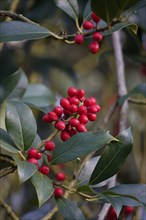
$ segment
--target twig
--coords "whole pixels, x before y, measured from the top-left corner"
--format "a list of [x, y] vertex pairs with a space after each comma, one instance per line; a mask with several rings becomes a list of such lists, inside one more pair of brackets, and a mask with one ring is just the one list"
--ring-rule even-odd
[[[126, 82], [125, 79], [124, 62], [122, 50], [120, 35], [121, 31], [117, 31], [112, 34], [113, 46], [115, 57], [116, 70], [117, 78], [118, 94], [120, 98], [126, 94], [127, 94]], [[119, 129], [120, 132], [126, 129], [127, 125], [128, 106], [128, 102], [126, 100], [125, 102], [121, 108], [120, 110]], [[110, 204], [105, 203], [98, 216], [98, 220], [104, 220], [111, 206]], [[117, 175], [116, 175], [112, 177], [108, 186], [108, 188], [110, 188], [116, 185], [116, 179]], [[111, 113], [107, 117], [106, 122], [108, 118], [109, 120], [109, 116], [111, 117], [113, 111], [111, 111]]]
[[9, 218], [10, 216], [12, 220], [19, 220], [19, 219], [13, 211], [11, 207], [3, 200], [2, 196], [0, 196], [0, 202], [1, 206], [5, 209], [7, 214], [8, 214]]
[[19, 21], [27, 22], [33, 24], [38, 25], [40, 24], [36, 23], [29, 19], [25, 17], [21, 14], [17, 14], [11, 11], [6, 11], [0, 10], [0, 16], [9, 17], [13, 19], [14, 20], [21, 20]]

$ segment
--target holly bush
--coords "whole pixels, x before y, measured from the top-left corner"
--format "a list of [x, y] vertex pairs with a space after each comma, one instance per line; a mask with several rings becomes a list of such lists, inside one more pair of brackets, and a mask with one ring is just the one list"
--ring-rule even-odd
[[[111, 51], [106, 49], [102, 52], [102, 45], [104, 40], [122, 29], [135, 39], [141, 25], [130, 20], [131, 16], [137, 9], [145, 7], [145, 1], [132, 0], [110, 1], [104, 0], [100, 1], [56, 0], [51, 2], [45, 1], [12, 1], [12, 5], [17, 2], [17, 13], [13, 10], [6, 10], [9, 4], [6, 0], [2, 3], [0, 14], [0, 28], [1, 54], [4, 54], [5, 62], [15, 57], [19, 58], [19, 54], [15, 55], [17, 51], [13, 51], [13, 47], [18, 44], [26, 49], [23, 52], [25, 66], [14, 60], [4, 65], [0, 90], [0, 173], [2, 189], [7, 190], [7, 182], [11, 182], [19, 187], [24, 187], [26, 192], [21, 198], [28, 197], [27, 202], [30, 206], [26, 209], [28, 213], [24, 211], [19, 211], [20, 219], [79, 219], [123, 219], [137, 215], [138, 206], [142, 211], [146, 206], [146, 186], [143, 181], [123, 184], [121, 180], [116, 182], [117, 175], [121, 171], [125, 161], [131, 152], [135, 140], [130, 125], [119, 126], [107, 127], [112, 116], [121, 123], [128, 118], [126, 114], [117, 117], [114, 111], [118, 110], [120, 114], [126, 103], [145, 104], [139, 98], [146, 98], [146, 83], [140, 83], [126, 93], [118, 93], [110, 103], [106, 114], [105, 103], [101, 102], [99, 96], [105, 96], [95, 91], [90, 93], [90, 88], [77, 84], [81, 80], [76, 75], [73, 69], [67, 64], [69, 53], [76, 57], [82, 56], [83, 49], [92, 56], [102, 59], [110, 59]], [[30, 57], [30, 47], [40, 39], [50, 45], [50, 49], [52, 53], [56, 43], [65, 44], [66, 58], [62, 64], [50, 58], [46, 63], [45, 57], [39, 59]], [[31, 83], [31, 65], [27, 67], [27, 61], [45, 73], [44, 82]], [[57, 78], [57, 86], [46, 85], [46, 72], [51, 70], [53, 65], [61, 72], [55, 76], [55, 70], [52, 75]], [[38, 11], [43, 20], [48, 12], [55, 19], [48, 29], [47, 24], [39, 25], [41, 18], [37, 18]], [[12, 219], [19, 219], [2, 197], [0, 201], [8, 216]], [[55, 23], [61, 13], [68, 28], [67, 32], [62, 30], [61, 21]], [[138, 60], [144, 66], [144, 55], [135, 56], [129, 55], [129, 59]], [[70, 83], [61, 74], [62, 68], [74, 80]], [[103, 83], [103, 92], [108, 93], [107, 84]], [[72, 49], [73, 45], [81, 50], [79, 55], [75, 53], [76, 49]], [[14, 73], [8, 71], [6, 65], [12, 70], [18, 67]], [[37, 200], [39, 208], [33, 211], [33, 202], [36, 208]], [[34, 78], [38, 78], [38, 74], [34, 71]], [[5, 20], [8, 16], [12, 20]], [[8, 179], [11, 175], [15, 179]], [[130, 97], [139, 97], [135, 100]], [[113, 133], [113, 127], [117, 130]], [[108, 203], [108, 209], [104, 209]], [[102, 206], [104, 211], [101, 215]], [[116, 83], [109, 80], [111, 84]], [[32, 21], [33, 16], [36, 22]], [[29, 9], [29, 13], [24, 12]], [[60, 52], [59, 56], [64, 56]]]

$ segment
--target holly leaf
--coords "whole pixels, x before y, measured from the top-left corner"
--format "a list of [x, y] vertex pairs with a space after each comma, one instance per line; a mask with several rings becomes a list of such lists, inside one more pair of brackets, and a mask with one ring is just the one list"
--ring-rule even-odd
[[37, 172], [32, 176], [31, 181], [34, 186], [36, 190], [37, 195], [39, 204], [39, 208], [42, 205], [50, 198], [54, 191], [52, 182], [47, 176], [43, 174], [38, 171], [39, 172]]
[[109, 178], [114, 175], [119, 171], [125, 160], [131, 151], [132, 147], [133, 140], [131, 132], [131, 129], [129, 128], [118, 135], [117, 138], [120, 141], [114, 141], [109, 144], [104, 151], [99, 160], [91, 176], [89, 183], [90, 185], [94, 185], [103, 181]]
[[52, 35], [50, 31], [47, 29], [41, 26], [36, 24], [32, 24], [27, 22], [15, 21], [7, 21], [3, 22], [0, 22], [1, 31], [0, 38], [0, 42], [18, 41], [23, 40], [28, 40], [44, 38], [49, 36]]
[[63, 198], [60, 198], [56, 199], [57, 205], [64, 218], [64, 220], [85, 220], [85, 218], [83, 214], [75, 202], [68, 199], [66, 199], [62, 197]]
[[105, 131], [100, 131], [98, 132], [94, 132], [78, 133], [63, 143], [57, 145], [53, 153], [52, 164], [65, 163], [69, 161], [71, 161], [78, 158], [79, 157], [84, 156], [94, 151], [98, 150], [109, 143], [110, 141], [115, 140], [117, 140], [112, 136], [111, 136], [109, 132]]
[[6, 127], [8, 132], [18, 149], [22, 150], [21, 151], [29, 149], [31, 146], [35, 137], [37, 128], [35, 119], [29, 107], [23, 103], [18, 102], [14, 101], [9, 101], [8, 103], [7, 101], [6, 116]]

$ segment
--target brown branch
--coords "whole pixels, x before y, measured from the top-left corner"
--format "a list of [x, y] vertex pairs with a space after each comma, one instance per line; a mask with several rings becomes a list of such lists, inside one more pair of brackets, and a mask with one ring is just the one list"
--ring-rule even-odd
[[0, 10], [0, 16], [5, 17], [9, 17], [14, 20], [19, 20], [25, 22], [26, 22], [33, 24], [38, 25], [40, 24], [36, 23], [33, 21], [27, 18], [21, 14], [17, 14], [11, 11], [8, 11]]
[[11, 207], [3, 200], [2, 196], [0, 196], [0, 201], [1, 207], [3, 207], [8, 215], [12, 220], [19, 220], [19, 219], [13, 211]]

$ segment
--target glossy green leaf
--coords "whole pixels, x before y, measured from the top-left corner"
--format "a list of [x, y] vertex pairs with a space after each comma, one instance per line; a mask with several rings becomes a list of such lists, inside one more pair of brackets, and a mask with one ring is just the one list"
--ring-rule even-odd
[[125, 101], [126, 99], [135, 94], [139, 94], [144, 96], [145, 98], [146, 96], [146, 83], [143, 83], [139, 85], [135, 87], [135, 88], [128, 92], [129, 93], [123, 96], [119, 99], [119, 104], [122, 105]]
[[4, 22], [0, 22], [1, 31], [0, 38], [0, 42], [17, 41], [23, 40], [27, 40], [38, 39], [47, 37], [51, 35], [51, 32], [47, 29], [38, 25], [33, 24], [25, 22], [17, 21], [6, 21]]
[[[130, 199], [130, 196], [134, 198], [134, 197], [142, 203], [146, 204], [146, 184], [122, 184], [117, 186], [107, 189], [109, 190], [104, 191], [103, 194], [106, 195], [117, 196], [115, 195], [121, 196], [125, 196], [125, 195], [129, 196]], [[133, 205], [133, 206], [137, 204], [137, 201], [133, 201], [131, 205]], [[126, 202], [125, 206], [126, 204], [127, 206], [127, 201]], [[130, 203], [128, 204], [129, 206], [130, 204]]]
[[110, 133], [106, 131], [100, 131], [98, 132], [93, 132], [79, 133], [73, 136], [69, 139], [63, 143], [57, 145], [53, 153], [52, 163], [54, 164], [63, 163], [76, 159], [79, 157], [84, 156], [103, 147], [103, 146], [107, 145], [110, 141], [114, 140], [114, 137], [110, 135]]
[[137, 34], [138, 29], [138, 25], [134, 24], [136, 23], [132, 23], [120, 22], [122, 23], [118, 23], [114, 25], [110, 28], [110, 30], [103, 31], [102, 34], [104, 36], [111, 35], [113, 31], [114, 32], [120, 30], [124, 28], [128, 28], [132, 30], [134, 33], [135, 34]]
[[37, 148], [37, 147], [41, 142], [41, 140], [38, 134], [37, 133], [32, 143], [31, 148], [33, 147]]
[[46, 176], [43, 174], [39, 172], [37, 172], [32, 176], [31, 181], [35, 188], [37, 193], [38, 198], [39, 206], [43, 205], [51, 196], [52, 195], [54, 190], [53, 187], [52, 181]]
[[41, 84], [29, 84], [29, 86], [27, 88], [26, 92], [25, 92], [23, 97], [22, 100], [24, 102], [32, 107], [36, 107], [35, 106], [39, 108], [47, 106], [52, 104], [53, 102], [54, 104], [55, 98], [51, 91], [45, 86]]
[[22, 183], [26, 181], [38, 170], [38, 166], [34, 164], [30, 163], [26, 161], [21, 161], [14, 158], [15, 161], [17, 165], [19, 178], [20, 183]]
[[91, 5], [92, 11], [93, 11], [105, 21], [108, 23], [109, 23], [115, 18], [120, 16], [124, 10], [126, 10], [135, 5], [139, 0], [115, 0], [97, 0], [91, 0]]
[[12, 101], [7, 103], [6, 118], [6, 127], [9, 134], [16, 145], [20, 150], [26, 150], [30, 148], [32, 144], [35, 137], [37, 128], [36, 126], [36, 122], [31, 110], [28, 107], [28, 106], [23, 103]]
[[96, 192], [88, 185], [84, 185], [79, 187], [78, 186], [77, 191], [80, 192], [90, 195], [96, 195]]
[[4, 130], [0, 128], [0, 147], [7, 151], [11, 153], [17, 154], [19, 153], [19, 149], [17, 149], [16, 145], [14, 143], [8, 133]]
[[91, 176], [89, 183], [92, 185], [94, 185], [103, 181], [109, 178], [117, 173], [121, 168], [125, 160], [131, 151], [132, 147], [133, 140], [132, 138], [131, 129], [127, 129], [118, 135], [117, 138], [120, 141], [118, 142], [114, 142], [116, 141], [111, 142], [106, 148], [100, 158]]
[[23, 73], [21, 72], [23, 71], [19, 70], [18, 71], [12, 74], [3, 81], [0, 85], [0, 103], [4, 101], [12, 92], [15, 89], [19, 82], [21, 78]]
[[11, 99], [15, 100], [13, 99], [17, 100], [20, 99], [23, 95], [26, 89], [28, 84], [28, 80], [24, 72], [22, 72], [24, 71], [20, 69], [16, 72], [20, 72], [21, 74], [21, 76], [18, 83], [14, 89], [10, 94], [7, 99], [11, 100]]
[[84, 220], [86, 219], [81, 211], [75, 202], [68, 199], [66, 199], [62, 197], [63, 198], [56, 199], [57, 205], [64, 218], [64, 220]]
[[78, 3], [77, 0], [72, 0], [74, 1], [70, 0], [62, 0], [64, 1], [60, 0], [55, 0], [56, 5], [71, 17], [74, 19], [76, 19], [78, 17], [79, 13]]

